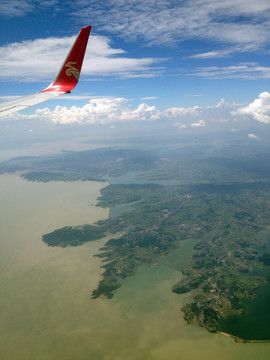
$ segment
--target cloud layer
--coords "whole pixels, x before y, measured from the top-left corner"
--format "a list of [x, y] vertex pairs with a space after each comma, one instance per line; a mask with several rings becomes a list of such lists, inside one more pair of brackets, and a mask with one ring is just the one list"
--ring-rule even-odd
[[32, 12], [36, 9], [43, 9], [47, 10], [47, 9], [56, 5], [57, 5], [58, 1], [59, 0], [1, 0], [0, 5], [0, 15], [10, 18], [13, 17], [20, 17]]
[[268, 0], [247, 1], [243, 0], [202, 0], [198, 1], [190, 0], [183, 1], [167, 0], [163, 1], [157, 0], [144, 0], [143, 2], [135, 0], [107, 0], [105, 4], [97, 0], [90, 1], [86, 0], [81, 0], [74, 4], [74, 14], [84, 19], [89, 19], [95, 13], [95, 20], [103, 30], [113, 32], [124, 38], [142, 40], [149, 43], [166, 44], [196, 38], [219, 42], [221, 44], [231, 44], [231, 51], [256, 50], [269, 41], [268, 35], [270, 28], [269, 20], [270, 4]]
[[[246, 106], [241, 106], [234, 103], [232, 104], [226, 103], [223, 98], [215, 105], [211, 106], [175, 107], [164, 109], [160, 109], [155, 106], [151, 106], [145, 103], [141, 103], [134, 108], [131, 100], [121, 97], [111, 97], [91, 98], [87, 104], [81, 107], [77, 106], [66, 107], [57, 105], [54, 110], [47, 108], [37, 109], [33, 115], [11, 115], [15, 119], [31, 119], [35, 118], [47, 120], [57, 124], [104, 124], [135, 121], [153, 121], [160, 120], [169, 121], [179, 128], [184, 129], [188, 127], [195, 128], [207, 127], [211, 123], [222, 123], [232, 121], [238, 121], [247, 117], [266, 124], [270, 124], [270, 93], [264, 91], [252, 102]], [[255, 139], [257, 135], [251, 134], [249, 137]]]
[[75, 19], [79, 22], [88, 24], [90, 22], [102, 31], [112, 33], [129, 41], [134, 40], [150, 44], [170, 44], [180, 41], [194, 39], [200, 39], [215, 42], [219, 45], [219, 49], [197, 54], [200, 58], [223, 57], [233, 52], [254, 51], [259, 49], [269, 42], [269, 35], [270, 25], [269, 21], [270, 13], [270, 4], [268, 0], [202, 0], [198, 1], [190, 0], [181, 1], [169, 0], [146, 0], [142, 1], [132, 0], [75, 0], [67, 3], [60, 0], [2, 0], [0, 4], [0, 15], [8, 17], [16, 17], [34, 13], [39, 10], [53, 10], [60, 14], [65, 12], [65, 16]]
[[80, 124], [105, 124], [118, 122], [139, 121], [152, 121], [160, 118], [161, 112], [154, 106], [150, 106], [144, 103], [137, 106], [137, 108], [133, 109], [128, 105], [128, 100], [124, 98], [109, 97], [107, 98], [96, 98], [90, 99], [88, 103], [82, 107], [72, 106], [73, 107], [58, 106], [53, 110], [46, 108], [36, 110], [35, 114], [29, 117], [49, 120], [54, 123], [63, 124], [71, 124], [75, 123]]
[[[214, 106], [209, 107], [174, 107], [161, 110], [155, 106], [151, 106], [145, 103], [142, 103], [133, 108], [131, 101], [125, 98], [109, 97], [103, 98], [93, 98], [85, 105], [81, 107], [75, 106], [68, 107], [57, 105], [53, 111], [48, 108], [39, 109], [32, 115], [12, 115], [13, 119], [40, 119], [63, 125], [70, 124], [106, 124], [123, 122], [148, 121], [146, 122], [157, 121], [168, 121], [179, 128], [184, 129], [190, 127], [195, 128], [206, 127], [210, 120], [219, 121], [226, 112], [226, 117], [232, 118], [230, 112], [231, 108], [223, 100]], [[201, 118], [203, 117], [207, 118], [207, 122]]]
[[[90, 98], [86, 95], [82, 96], [84, 100], [88, 97], [89, 101], [83, 106], [79, 106], [75, 105], [70, 107], [57, 105], [54, 109], [45, 108], [37, 109], [32, 115], [26, 115], [19, 113], [6, 117], [6, 119], [20, 120], [37, 119], [63, 125], [74, 124], [84, 125], [85, 124], [114, 124], [126, 122], [141, 122], [164, 121], [169, 123], [180, 129], [194, 128], [193, 129], [216, 127], [231, 127], [232, 132], [238, 132], [237, 123], [240, 127], [246, 123], [247, 118], [258, 121], [265, 124], [270, 124], [270, 93], [264, 91], [252, 102], [245, 106], [234, 103], [231, 104], [222, 99], [214, 105], [208, 106], [178, 107], [173, 107], [161, 109], [154, 105], [150, 105], [144, 102], [134, 107], [133, 100], [122, 97], [94, 97]], [[251, 133], [247, 136], [251, 139], [261, 139], [256, 135]]]

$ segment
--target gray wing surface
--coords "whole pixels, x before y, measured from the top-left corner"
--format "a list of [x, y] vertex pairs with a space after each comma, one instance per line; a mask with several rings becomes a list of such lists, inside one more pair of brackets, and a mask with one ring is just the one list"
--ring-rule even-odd
[[42, 92], [24, 97], [20, 97], [12, 101], [0, 104], [0, 117], [6, 116], [19, 111], [30, 107], [48, 100], [56, 97], [65, 93], [66, 92]]

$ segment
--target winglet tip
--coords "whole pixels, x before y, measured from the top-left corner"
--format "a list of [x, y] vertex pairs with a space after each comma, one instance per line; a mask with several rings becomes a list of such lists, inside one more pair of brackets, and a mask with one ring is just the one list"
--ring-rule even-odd
[[80, 75], [82, 65], [88, 40], [90, 34], [91, 26], [86, 26], [81, 28], [80, 32], [77, 37], [74, 44], [71, 49], [61, 69], [53, 83], [43, 91], [47, 92], [48, 91], [65, 92], [69, 92], [75, 87], [78, 82]]
[[80, 32], [84, 32], [88, 33], [89, 36], [92, 26], [91, 25], [87, 25], [89, 26], [82, 27], [80, 31]]

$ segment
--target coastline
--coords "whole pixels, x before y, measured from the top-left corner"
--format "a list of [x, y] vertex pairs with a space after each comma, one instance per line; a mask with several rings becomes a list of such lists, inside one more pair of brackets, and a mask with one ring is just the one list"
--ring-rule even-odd
[[235, 342], [240, 343], [270, 343], [270, 340], [246, 340], [230, 334], [223, 332], [219, 332], [217, 333], [227, 337], [233, 338]]

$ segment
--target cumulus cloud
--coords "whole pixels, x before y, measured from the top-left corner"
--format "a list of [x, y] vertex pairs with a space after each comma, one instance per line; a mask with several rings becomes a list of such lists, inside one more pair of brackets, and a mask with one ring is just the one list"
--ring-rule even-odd
[[[54, 110], [50, 110], [49, 108], [37, 109], [33, 115], [25, 115], [17, 114], [12, 117], [17, 116], [18, 119], [27, 118], [37, 118], [52, 121], [50, 122], [61, 124], [70, 124], [74, 123], [81, 124], [104, 124], [120, 122], [137, 121], [152, 121], [159, 120], [164, 118], [168, 119], [177, 120], [186, 116], [186, 115], [197, 116], [200, 112], [198, 107], [190, 108], [176, 107], [160, 110], [155, 106], [151, 106], [145, 103], [140, 104], [134, 108], [130, 105], [130, 101], [126, 98], [108, 97], [103, 98], [93, 98], [85, 105], [81, 107], [75, 106], [68, 107], [64, 106], [56, 106]], [[198, 126], [204, 126], [205, 122], [201, 119]], [[182, 124], [183, 129], [186, 125]]]
[[[75, 39], [75, 35], [71, 37], [57, 38], [53, 37], [49, 38], [10, 44], [0, 47], [0, 54], [1, 60], [0, 69], [2, 81], [19, 81], [23, 82], [40, 81], [51, 81], [55, 76], [67, 54]], [[83, 77], [109, 76], [126, 77], [153, 77], [161, 72], [162, 68], [153, 65], [165, 59], [145, 58], [131, 58], [124, 55], [125, 51], [121, 49], [111, 48], [108, 37], [91, 35], [88, 46], [83, 67]]]
[[65, 124], [77, 123], [78, 124], [105, 124], [124, 121], [151, 121], [159, 119], [162, 113], [154, 106], [150, 106], [144, 103], [137, 106], [137, 108], [133, 109], [128, 105], [128, 100], [124, 98], [107, 97], [109, 98], [92, 98], [87, 104], [82, 107], [73, 106], [69, 108], [64, 106], [57, 106], [53, 111], [47, 108], [36, 110], [35, 114], [30, 116], [33, 118], [38, 118], [50, 120], [54, 123]]
[[175, 118], [183, 116], [189, 114], [194, 115], [198, 115], [199, 113], [199, 106], [196, 106], [192, 107], [186, 107], [188, 108], [182, 107], [174, 107], [164, 110], [164, 114], [168, 117], [172, 117]]
[[[220, 101], [214, 106], [201, 107], [197, 106], [184, 108], [185, 107], [175, 107], [164, 109], [159, 109], [153, 105], [151, 106], [144, 102], [134, 107], [131, 100], [121, 97], [98, 97], [90, 99], [88, 103], [81, 107], [77, 106], [57, 106], [52, 110], [46, 107], [45, 108], [36, 110], [34, 114], [30, 115], [15, 114], [11, 115], [14, 120], [19, 119], [39, 119], [49, 121], [56, 124], [114, 124], [119, 122], [150, 121], [168, 121], [173, 125], [181, 129], [189, 127], [193, 128], [206, 126], [210, 121], [217, 123], [218, 119], [222, 119], [227, 116], [231, 119], [230, 109], [227, 103]], [[201, 116], [207, 117], [207, 123]]]
[[251, 139], [260, 140], [260, 138], [254, 134], [250, 133], [249, 135], [248, 133], [248, 137]]
[[234, 115], [246, 115], [260, 122], [268, 124], [270, 123], [270, 93], [266, 92], [264, 92], [258, 95], [260, 96], [248, 105], [244, 107], [240, 107], [237, 111], [233, 112]]

